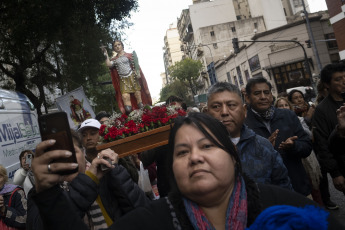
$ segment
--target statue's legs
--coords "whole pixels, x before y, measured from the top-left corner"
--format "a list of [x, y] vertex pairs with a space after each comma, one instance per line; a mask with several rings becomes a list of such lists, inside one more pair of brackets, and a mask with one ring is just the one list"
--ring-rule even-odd
[[141, 91], [135, 91], [134, 95], [135, 95], [137, 102], [137, 104], [139, 108], [143, 108], [143, 105], [141, 95]]
[[123, 100], [126, 113], [128, 114], [132, 111], [132, 107], [130, 99], [130, 95], [129, 93], [125, 93], [123, 94], [122, 95], [122, 100]]

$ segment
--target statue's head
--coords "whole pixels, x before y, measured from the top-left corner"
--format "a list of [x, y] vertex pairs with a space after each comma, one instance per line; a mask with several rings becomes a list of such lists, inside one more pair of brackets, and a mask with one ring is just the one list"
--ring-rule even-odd
[[124, 50], [124, 46], [122, 41], [118, 40], [115, 40], [112, 45], [113, 50], [118, 53], [119, 52], [123, 50]]

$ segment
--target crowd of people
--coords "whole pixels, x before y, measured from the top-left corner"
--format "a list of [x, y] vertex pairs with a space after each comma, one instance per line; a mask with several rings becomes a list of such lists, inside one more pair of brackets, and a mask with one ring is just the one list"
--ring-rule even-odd
[[[71, 157], [71, 152], [63, 150], [49, 150], [56, 140], [41, 141], [34, 152], [26, 150], [19, 155], [20, 167], [14, 175], [13, 184], [9, 184], [6, 169], [0, 165], [0, 230], [6, 226], [15, 229], [251, 229], [345, 229], [327, 209], [339, 208], [330, 198], [327, 173], [331, 175], [334, 187], [345, 194], [345, 155], [343, 146], [345, 142], [345, 102], [342, 94], [345, 90], [345, 66], [341, 64], [330, 64], [322, 68], [316, 101], [309, 101], [304, 93], [298, 90], [292, 90], [287, 95], [274, 99], [271, 82], [261, 76], [249, 79], [245, 87], [240, 88], [228, 82], [217, 82], [209, 88], [207, 95], [208, 103], [200, 108], [188, 108], [179, 97], [171, 96], [165, 103], [181, 107], [189, 113], [186, 117], [177, 117], [171, 130], [168, 144], [136, 155], [119, 158], [118, 154], [109, 148], [98, 152], [96, 147], [99, 143], [99, 130], [102, 124], [107, 124], [111, 115], [104, 111], [99, 112], [95, 118], [86, 120], [72, 133], [77, 163], [57, 163], [55, 159]], [[139, 183], [140, 164], [147, 168], [152, 185], [157, 183], [160, 199], [145, 193]], [[64, 171], [77, 168], [78, 172], [68, 175], [61, 175]]]

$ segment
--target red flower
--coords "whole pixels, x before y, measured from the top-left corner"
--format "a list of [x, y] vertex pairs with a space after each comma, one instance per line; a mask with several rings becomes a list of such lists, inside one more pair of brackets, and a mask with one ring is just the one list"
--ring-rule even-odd
[[105, 131], [107, 127], [106, 125], [102, 124], [99, 130], [99, 134], [102, 136], [106, 135], [105, 134]]

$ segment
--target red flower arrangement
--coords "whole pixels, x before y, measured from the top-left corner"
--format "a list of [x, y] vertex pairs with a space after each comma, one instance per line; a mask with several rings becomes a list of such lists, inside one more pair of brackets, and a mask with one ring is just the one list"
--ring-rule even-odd
[[172, 123], [175, 118], [179, 116], [186, 116], [186, 112], [179, 107], [161, 105], [163, 106], [155, 106], [152, 108], [146, 106], [142, 109], [135, 110], [131, 112], [128, 116], [124, 114], [115, 113], [111, 116], [109, 121], [104, 124], [100, 128], [99, 133], [103, 142], [109, 142], [124, 138], [140, 133], [160, 127], [167, 125]]

